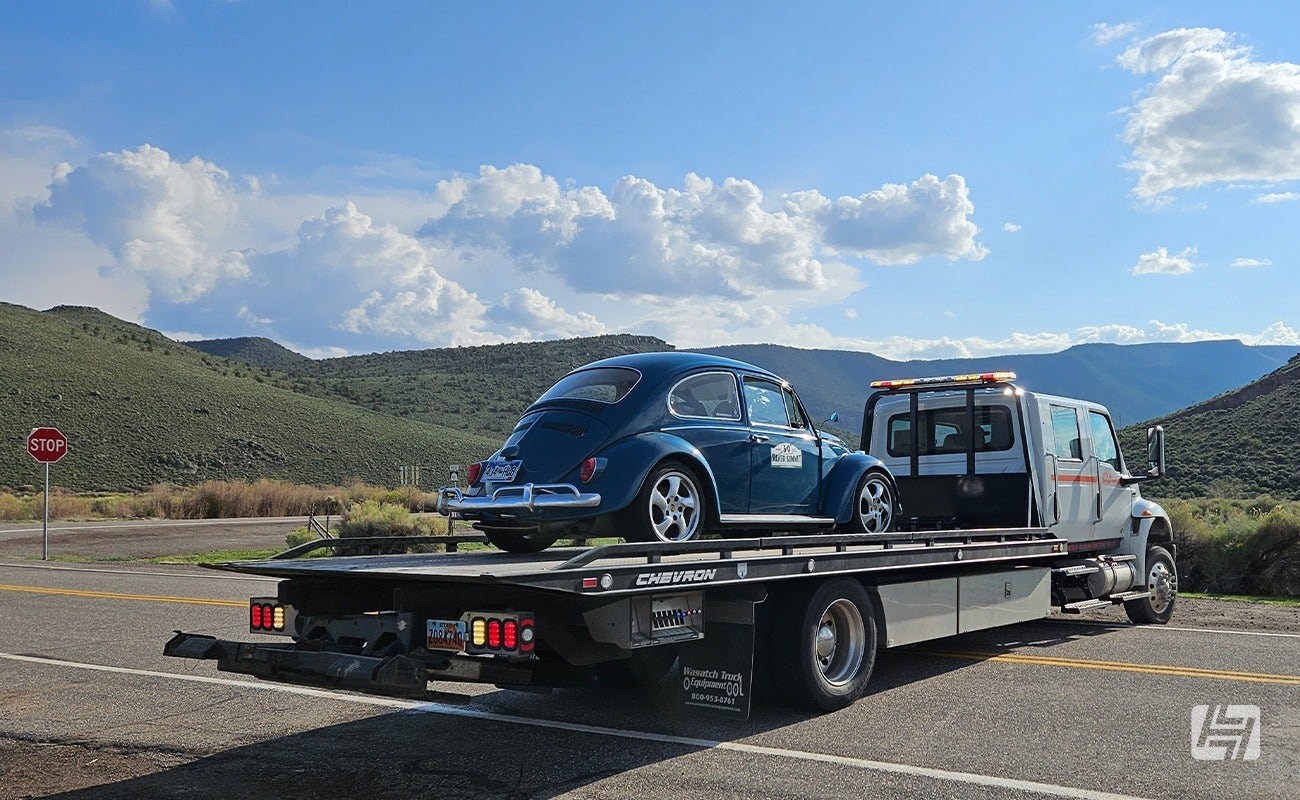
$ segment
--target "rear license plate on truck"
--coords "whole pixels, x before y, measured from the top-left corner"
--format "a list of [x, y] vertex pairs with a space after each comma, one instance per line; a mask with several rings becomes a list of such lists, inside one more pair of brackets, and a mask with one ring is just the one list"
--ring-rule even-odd
[[464, 651], [467, 628], [465, 621], [437, 620], [429, 619], [427, 623], [427, 639], [426, 648], [431, 650], [436, 649], [445, 650]]

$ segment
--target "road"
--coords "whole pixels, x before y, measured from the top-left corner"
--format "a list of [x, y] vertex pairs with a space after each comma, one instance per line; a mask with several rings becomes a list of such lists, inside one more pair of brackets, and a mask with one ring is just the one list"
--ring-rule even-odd
[[[439, 702], [419, 703], [266, 683], [217, 672], [212, 663], [163, 658], [160, 649], [174, 628], [244, 639], [246, 598], [274, 590], [271, 581], [172, 565], [50, 563], [0, 559], [0, 797], [132, 798], [190, 796], [316, 798], [506, 797], [549, 798], [1015, 798], [1293, 798], [1300, 764], [1300, 610], [1205, 601], [1188, 603], [1170, 627], [1133, 627], [1111, 614], [1076, 621], [1057, 618], [881, 654], [868, 698], [845, 710], [822, 717], [760, 706], [747, 723], [678, 714], [665, 700], [609, 690], [567, 690], [545, 695], [446, 684]], [[1199, 761], [1190, 757], [1190, 714], [1197, 705], [1252, 704], [1262, 709], [1258, 760]], [[1245, 620], [1257, 630], [1225, 630]]]
[[[306, 517], [296, 517], [194, 520], [125, 520], [66, 522], [52, 522], [49, 527], [49, 556], [104, 560], [124, 558], [135, 559], [226, 550], [253, 550], [285, 547], [285, 535], [292, 529], [307, 526]], [[0, 557], [40, 557], [42, 553], [42, 527], [40, 522], [0, 522]]]

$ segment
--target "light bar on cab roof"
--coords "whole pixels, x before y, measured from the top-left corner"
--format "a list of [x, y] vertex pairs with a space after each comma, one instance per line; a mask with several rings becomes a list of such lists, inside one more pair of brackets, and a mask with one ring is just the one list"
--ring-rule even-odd
[[898, 388], [917, 385], [960, 383], [987, 383], [1013, 381], [1016, 379], [1016, 373], [1008, 371], [997, 371], [999, 372], [905, 379], [873, 381], [869, 386], [874, 389], [889, 388]]

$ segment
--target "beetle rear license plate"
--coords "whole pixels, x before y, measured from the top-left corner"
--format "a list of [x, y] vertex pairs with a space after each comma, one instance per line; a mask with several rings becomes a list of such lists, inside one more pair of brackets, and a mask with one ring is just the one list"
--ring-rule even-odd
[[465, 622], [452, 620], [439, 620], [429, 619], [427, 623], [427, 636], [426, 649], [436, 649], [460, 651], [464, 650], [467, 628]]
[[511, 461], [488, 461], [483, 472], [482, 480], [486, 482], [509, 482], [514, 480], [522, 464], [519, 460]]

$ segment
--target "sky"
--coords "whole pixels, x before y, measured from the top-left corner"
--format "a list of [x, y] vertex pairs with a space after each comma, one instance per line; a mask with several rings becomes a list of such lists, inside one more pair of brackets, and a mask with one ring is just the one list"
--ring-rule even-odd
[[7, 4], [0, 18], [0, 300], [37, 308], [87, 304], [182, 339], [265, 336], [312, 357], [620, 333], [652, 334], [684, 348], [751, 342], [866, 351], [897, 359], [1053, 352], [1084, 342], [1132, 343], [1237, 338], [1249, 344], [1300, 344], [1300, 7], [1292, 2], [918, 2], [901, 4], [753, 2], [541, 3], [126, 1]]

